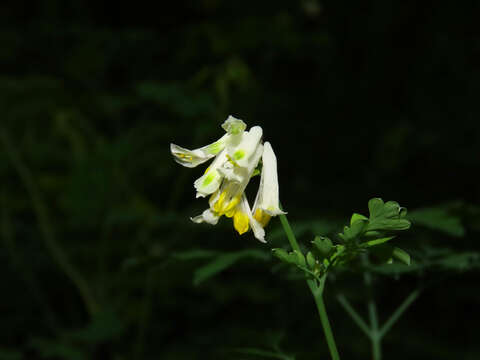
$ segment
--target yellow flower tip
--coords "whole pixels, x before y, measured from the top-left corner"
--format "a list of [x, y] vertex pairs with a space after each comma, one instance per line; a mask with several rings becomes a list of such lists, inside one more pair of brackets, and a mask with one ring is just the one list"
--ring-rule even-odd
[[190, 155], [185, 154], [176, 152], [176, 154], [174, 151], [173, 155], [179, 158], [189, 162], [193, 161], [193, 157]]
[[271, 218], [271, 216], [266, 213], [262, 210], [260, 209], [256, 209], [254, 216], [255, 220], [256, 220], [264, 227], [268, 224]]
[[231, 211], [232, 210], [239, 204], [240, 200], [240, 196], [238, 195], [234, 197], [225, 208], [224, 211], [227, 212]]
[[225, 214], [226, 217], [230, 218], [234, 216], [236, 212], [236, 209], [231, 209], [233, 210], [226, 211]]
[[222, 213], [223, 211], [224, 203], [227, 193], [226, 195], [226, 191], [223, 191], [220, 195], [218, 200], [217, 201], [213, 206], [213, 210], [218, 213]]
[[240, 211], [236, 211], [233, 217], [234, 227], [240, 235], [241, 235], [249, 230], [249, 220], [248, 215]]

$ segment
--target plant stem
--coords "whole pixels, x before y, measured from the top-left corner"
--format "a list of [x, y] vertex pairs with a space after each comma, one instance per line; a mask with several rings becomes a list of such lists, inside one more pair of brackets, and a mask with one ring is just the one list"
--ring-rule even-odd
[[420, 293], [420, 290], [414, 290], [402, 303], [385, 323], [380, 330], [379, 333], [380, 336], [384, 336], [398, 320], [413, 302], [416, 300]]
[[315, 301], [327, 343], [331, 356], [332, 360], [338, 360], [340, 359], [328, 317], [323, 299], [323, 293], [324, 285], [326, 278], [325, 274], [321, 279], [321, 284], [317, 285], [314, 280], [307, 280], [307, 283], [311, 291]]
[[286, 234], [291, 246], [293, 250], [301, 251], [295, 236], [286, 216], [287, 215], [281, 214], [279, 217], [284, 230]]
[[[325, 336], [332, 360], [340, 360], [339, 354], [336, 345], [328, 317], [323, 299], [323, 293], [326, 277], [326, 273], [321, 279], [318, 285], [314, 280], [306, 279], [308, 285], [311, 291], [315, 301]], [[301, 251], [292, 229], [286, 216], [282, 214], [280, 218], [281, 223], [293, 250]]]
[[99, 307], [95, 299], [88, 283], [84, 277], [69, 259], [66, 253], [56, 240], [54, 230], [48, 212], [47, 207], [41, 196], [40, 192], [29, 169], [22, 160], [20, 155], [12, 143], [5, 129], [0, 128], [0, 141], [3, 145], [8, 156], [21, 181], [29, 194], [39, 227], [41, 233], [46, 247], [58, 265], [76, 287], [85, 305], [89, 315], [93, 315], [98, 311]]
[[15, 235], [14, 230], [11, 226], [11, 220], [5, 194], [5, 190], [2, 188], [0, 195], [0, 235], [10, 256], [13, 269], [18, 272], [25, 284], [32, 294], [32, 298], [36, 300], [38, 304], [43, 310], [43, 314], [45, 317], [45, 322], [52, 332], [55, 333], [59, 327], [55, 314], [51, 306], [48, 302], [47, 297], [41, 286], [42, 284], [38, 279], [34, 270], [25, 264], [25, 260], [17, 248], [14, 237]]
[[[382, 337], [379, 331], [378, 319], [376, 305], [373, 297], [372, 284], [372, 280], [371, 275], [368, 271], [364, 271], [364, 282], [368, 289], [368, 300], [367, 304], [370, 323], [370, 337], [372, 346], [373, 360], [381, 360], [382, 356], [381, 349], [381, 341]], [[368, 258], [364, 254], [363, 259], [364, 264], [368, 264]]]
[[371, 336], [371, 332], [369, 327], [364, 320], [353, 307], [347, 299], [343, 294], [337, 295], [337, 299], [342, 306], [344, 307], [345, 311], [349, 314], [352, 319], [363, 332], [370, 338]]

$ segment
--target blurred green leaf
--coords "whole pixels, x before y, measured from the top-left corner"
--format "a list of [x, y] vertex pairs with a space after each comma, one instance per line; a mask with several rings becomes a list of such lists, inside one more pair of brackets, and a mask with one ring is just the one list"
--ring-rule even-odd
[[476, 252], [461, 252], [463, 253], [451, 254], [443, 257], [434, 262], [447, 270], [466, 271], [480, 268], [480, 253]]
[[402, 263], [390, 263], [392, 264], [383, 263], [385, 264], [370, 266], [369, 269], [374, 272], [386, 275], [399, 275], [409, 273], [417, 272], [425, 268], [425, 266], [421, 264], [416, 263], [412, 263], [409, 265]]
[[96, 344], [105, 342], [117, 338], [122, 335], [126, 328], [118, 316], [114, 312], [107, 311], [96, 314], [91, 323], [84, 328], [67, 333], [68, 337], [77, 341], [90, 344]]
[[409, 254], [405, 251], [397, 247], [394, 247], [392, 252], [392, 256], [396, 259], [397, 259], [407, 265], [410, 265], [411, 263], [411, 258]]
[[431, 207], [427, 208], [423, 208], [414, 210], [409, 213], [408, 217], [414, 224], [426, 227], [435, 230], [443, 232], [452, 236], [459, 237], [463, 236], [465, 234], [465, 230], [458, 217], [450, 214], [445, 208], [437, 207]]
[[205, 265], [200, 267], [195, 270], [194, 275], [193, 281], [194, 285], [198, 285], [221, 272], [230, 267], [240, 260], [247, 259], [254, 259], [266, 261], [270, 258], [269, 254], [263, 251], [257, 250], [252, 250], [248, 249], [250, 250], [246, 250], [230, 253], [226, 253], [218, 255], [215, 259]]
[[177, 259], [185, 261], [192, 260], [210, 258], [215, 256], [219, 253], [218, 251], [199, 249], [193, 249], [187, 251], [174, 253], [172, 256]]

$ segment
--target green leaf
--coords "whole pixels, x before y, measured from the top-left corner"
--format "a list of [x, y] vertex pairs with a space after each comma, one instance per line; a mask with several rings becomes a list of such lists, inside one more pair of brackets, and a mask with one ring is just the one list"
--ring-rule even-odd
[[423, 208], [412, 211], [408, 217], [413, 223], [419, 225], [435, 230], [440, 231], [452, 236], [459, 237], [463, 236], [465, 234], [465, 230], [459, 218], [448, 213], [447, 209], [438, 207]]
[[306, 261], [305, 257], [300, 251], [296, 250], [294, 250], [294, 254], [296, 255], [296, 264], [302, 267], [306, 267]]
[[357, 220], [357, 221], [353, 223], [350, 227], [346, 226], [344, 227], [344, 231], [341, 237], [344, 241], [348, 242], [352, 241], [361, 235], [367, 224], [367, 220]]
[[329, 256], [333, 249], [333, 245], [332, 241], [328, 238], [326, 237], [316, 236], [312, 243], [314, 245], [313, 250], [317, 251], [320, 258], [325, 258]]
[[247, 258], [251, 258], [265, 261], [269, 259], [269, 255], [262, 251], [256, 250], [244, 250], [237, 252], [229, 253], [225, 253], [218, 256], [213, 260], [205, 265], [195, 270], [194, 275], [193, 281], [194, 285], [198, 285], [208, 279], [216, 275], [221, 272], [230, 267], [238, 261]]
[[383, 232], [377, 231], [366, 231], [363, 235], [363, 237], [368, 238], [377, 238], [382, 236], [383, 234]]
[[381, 215], [383, 211], [384, 201], [380, 198], [373, 198], [369, 200], [368, 205], [370, 215], [370, 219], [377, 217]]
[[350, 222], [350, 226], [351, 225], [356, 222], [360, 220], [368, 220], [368, 218], [363, 215], [356, 213], [354, 213], [351, 218]]
[[306, 259], [308, 265], [310, 269], [313, 269], [315, 267], [316, 261], [316, 260], [313, 254], [309, 251], [307, 254]]
[[370, 200], [368, 205], [370, 213], [370, 219], [367, 227], [367, 231], [375, 231], [379, 230], [382, 231], [405, 230], [410, 227], [410, 222], [403, 218], [406, 214], [406, 209], [400, 207], [398, 203], [394, 201], [389, 201], [384, 204], [383, 199], [375, 198]]
[[394, 238], [396, 237], [394, 236], [389, 236], [391, 237], [386, 237], [373, 240], [371, 240], [361, 244], [362, 247], [369, 247], [382, 244], [389, 241]]
[[377, 273], [387, 275], [399, 275], [407, 273], [416, 272], [424, 268], [426, 266], [419, 264], [415, 263], [409, 264], [411, 265], [406, 265], [402, 263], [393, 263], [389, 264], [376, 265], [368, 268]]
[[272, 251], [273, 255], [278, 258], [282, 261], [288, 263], [292, 263], [292, 259], [289, 253], [285, 250], [281, 248], [273, 248]]
[[452, 254], [444, 257], [436, 261], [435, 263], [441, 266], [446, 269], [452, 270], [463, 271], [469, 270], [476, 269], [480, 268], [480, 253], [474, 252], [464, 252], [462, 253]]
[[406, 230], [410, 228], [411, 224], [408, 220], [404, 219], [388, 219], [380, 218], [369, 222], [366, 228], [369, 231], [376, 231], [380, 230], [385, 231], [402, 230]]
[[91, 322], [85, 327], [81, 329], [73, 331], [67, 334], [71, 338], [84, 343], [93, 344], [101, 343], [115, 339], [122, 335], [126, 328], [124, 323], [120, 319], [118, 315], [110, 311], [103, 311], [95, 315]]
[[409, 254], [405, 251], [397, 247], [394, 247], [392, 252], [392, 256], [396, 259], [397, 259], [407, 265], [410, 265], [411, 263], [411, 259]]

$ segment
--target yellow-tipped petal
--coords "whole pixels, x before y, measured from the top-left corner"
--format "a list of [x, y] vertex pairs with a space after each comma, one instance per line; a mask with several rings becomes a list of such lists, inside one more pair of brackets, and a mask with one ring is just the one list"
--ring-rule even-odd
[[197, 149], [191, 150], [181, 147], [175, 144], [170, 144], [170, 150], [173, 156], [175, 161], [183, 166], [192, 168], [207, 161], [222, 151], [225, 147], [231, 136], [227, 134], [214, 143], [208, 145]]
[[222, 213], [223, 211], [224, 202], [228, 192], [224, 191], [220, 194], [219, 198], [213, 207], [213, 210], [218, 213]]
[[264, 210], [257, 208], [254, 215], [255, 220], [256, 220], [264, 227], [268, 224], [271, 218], [271, 216], [263, 211]]
[[226, 212], [225, 211], [225, 216], [229, 218], [233, 217], [234, 216], [236, 212], [236, 208], [235, 208], [231, 210], [230, 210]]
[[240, 195], [238, 195], [234, 197], [225, 208], [224, 211], [224, 212], [228, 212], [235, 208], [238, 204], [240, 201]]
[[240, 235], [241, 235], [249, 230], [249, 219], [248, 215], [240, 211], [237, 211], [234, 215], [233, 217], [234, 227]]

